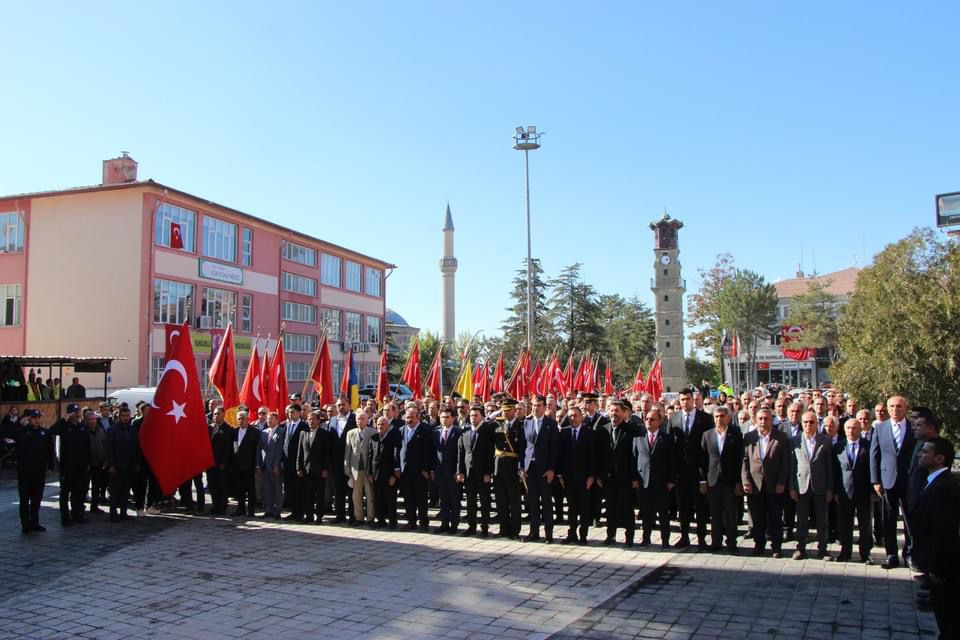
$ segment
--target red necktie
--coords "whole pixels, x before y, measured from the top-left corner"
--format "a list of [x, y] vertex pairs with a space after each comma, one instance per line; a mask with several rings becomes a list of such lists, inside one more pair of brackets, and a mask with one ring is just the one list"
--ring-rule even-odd
[[651, 450], [654, 448], [655, 440], [655, 434], [650, 432], [649, 437], [649, 446]]

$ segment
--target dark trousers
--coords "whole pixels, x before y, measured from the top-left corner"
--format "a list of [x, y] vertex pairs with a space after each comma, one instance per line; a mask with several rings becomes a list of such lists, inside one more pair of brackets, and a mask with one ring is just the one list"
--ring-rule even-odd
[[[203, 474], [201, 473], [184, 483], [179, 488], [179, 492], [181, 503], [188, 508], [198, 507], [202, 510], [205, 504], [205, 498], [203, 480]], [[195, 501], [193, 495], [193, 489], [195, 489], [197, 496]]]
[[586, 488], [586, 478], [571, 478], [566, 479], [565, 489], [567, 500], [568, 538], [578, 537], [582, 540], [586, 540], [587, 535], [592, 518], [591, 491]]
[[786, 529], [791, 532], [795, 529], [795, 522], [796, 504], [792, 499], [787, 499], [784, 503], [783, 516], [785, 530]]
[[401, 475], [400, 484], [400, 489], [403, 494], [406, 518], [409, 524], [416, 524], [418, 520], [421, 528], [428, 527], [427, 481], [418, 471], [408, 470]]
[[517, 473], [518, 465], [507, 463], [498, 465], [494, 481], [494, 488], [501, 536], [518, 536], [521, 524], [520, 505], [521, 486]]
[[[904, 501], [905, 492], [896, 487], [891, 489], [884, 489], [884, 494], [881, 499], [883, 516], [883, 536], [886, 556], [898, 557], [898, 548], [897, 525], [901, 513], [906, 513]], [[905, 546], [909, 546], [910, 534], [905, 522], [904, 530]]]
[[133, 471], [130, 469], [117, 469], [115, 474], [110, 479], [110, 516], [126, 516], [128, 511]]
[[93, 467], [90, 472], [91, 486], [90, 492], [91, 498], [90, 503], [91, 509], [98, 508], [100, 504], [106, 503], [106, 490], [109, 483], [109, 474], [107, 470], [101, 467]]
[[466, 497], [466, 514], [469, 530], [475, 530], [477, 526], [477, 513], [478, 499], [479, 497], [480, 517], [480, 526], [482, 531], [488, 531], [491, 509], [491, 499], [490, 484], [482, 482], [482, 478], [467, 478], [464, 483], [464, 490]]
[[606, 491], [595, 483], [594, 484], [590, 491], [590, 507], [589, 518], [599, 527], [602, 516], [603, 498]]
[[643, 540], [649, 543], [654, 528], [658, 529], [661, 536], [661, 543], [665, 546], [669, 544], [670, 528], [669, 512], [670, 508], [670, 493], [663, 487], [645, 488], [641, 487], [637, 493], [637, 500], [640, 508], [643, 530]]
[[453, 472], [448, 475], [438, 472], [435, 476], [435, 482], [439, 495], [439, 502], [440, 508], [438, 516], [442, 525], [448, 525], [455, 528], [459, 525], [460, 515], [460, 487], [456, 481]]
[[691, 523], [695, 520], [698, 540], [702, 545], [706, 541], [708, 513], [706, 498], [699, 490], [699, 477], [681, 478], [676, 493], [677, 499], [679, 527], [682, 538], [689, 538]]
[[60, 476], [60, 489], [59, 506], [62, 521], [67, 522], [78, 520], [83, 517], [85, 497], [89, 484], [89, 475], [87, 471], [70, 471]]
[[307, 474], [303, 480], [303, 492], [302, 496], [303, 514], [303, 518], [307, 521], [313, 521], [315, 516], [317, 522], [321, 522], [325, 508], [326, 479], [315, 473]]
[[882, 501], [874, 492], [871, 497], [871, 508], [873, 519], [873, 540], [878, 543], [883, 540], [883, 510]]
[[139, 511], [145, 508], [145, 506], [153, 506], [157, 504], [162, 497], [156, 480], [145, 460], [141, 465], [138, 471], [135, 471], [132, 480], [132, 486], [135, 510]]
[[737, 545], [737, 526], [739, 514], [739, 506], [743, 500], [736, 495], [734, 487], [722, 482], [718, 482], [713, 486], [709, 488], [706, 496], [711, 518], [711, 539], [713, 549], [719, 549], [722, 545], [723, 539], [726, 538], [726, 545], [728, 549], [735, 549]]
[[948, 582], [942, 586], [932, 585], [930, 592], [934, 611], [940, 634], [940, 640], [950, 640], [960, 637], [960, 617], [957, 604], [960, 600], [960, 584], [957, 583], [957, 579], [953, 577], [952, 582]]
[[397, 522], [397, 488], [395, 483], [392, 487], [389, 483], [389, 478], [393, 477], [392, 473], [388, 475], [382, 475], [374, 480], [374, 489], [375, 511], [378, 521], [382, 525], [389, 523], [390, 525], [395, 527]]
[[765, 487], [760, 491], [754, 490], [754, 493], [748, 496], [748, 508], [751, 516], [753, 531], [753, 539], [757, 548], [764, 549], [769, 536], [771, 547], [774, 552], [780, 552], [782, 544], [782, 515], [784, 499], [784, 494], [778, 494], [771, 488]]
[[[344, 520], [347, 516], [347, 503], [350, 502], [350, 510], [349, 514], [350, 520], [353, 520], [352, 492], [347, 483], [347, 477], [342, 471], [342, 466], [334, 462], [334, 470], [331, 472], [333, 477], [331, 484], [333, 491], [333, 500], [334, 514], [338, 520]], [[426, 485], [423, 490], [426, 491]]]
[[538, 470], [536, 473], [530, 473], [527, 478], [527, 492], [526, 496], [527, 506], [530, 522], [530, 536], [539, 537], [541, 521], [547, 537], [552, 539], [554, 515], [552, 501], [552, 490], [550, 484]]
[[236, 484], [237, 510], [237, 514], [246, 514], [250, 516], [254, 515], [256, 503], [257, 503], [255, 487], [255, 473], [254, 469], [246, 470], [237, 469], [234, 471]]
[[45, 484], [45, 471], [41, 470], [40, 472], [18, 472], [19, 513], [22, 529], [31, 529], [39, 526], [39, 512]]
[[605, 494], [607, 529], [607, 538], [615, 537], [617, 528], [624, 528], [626, 535], [626, 540], [633, 541], [636, 524], [636, 520], [634, 508], [635, 498], [635, 493], [630, 480], [622, 480], [611, 477], [605, 484]]
[[218, 515], [225, 515], [227, 508], [227, 504], [229, 489], [229, 484], [227, 471], [216, 466], [207, 470], [208, 483], [211, 496], [212, 508], [212, 513]]
[[810, 516], [811, 512], [814, 516], [817, 533], [818, 552], [823, 553], [827, 552], [828, 538], [828, 507], [825, 494], [816, 494], [811, 489], [805, 493], [799, 494], [796, 501], [797, 530], [796, 530], [797, 548], [803, 550], [808, 541]]
[[554, 521], [558, 523], [562, 523], [564, 519], [564, 501], [565, 489], [561, 485], [556, 476], [551, 484], [551, 490], [553, 498], [554, 516]]
[[854, 523], [854, 516], [857, 518], [859, 534], [859, 553], [862, 558], [868, 557], [873, 546], [872, 531], [872, 504], [870, 496], [856, 497], [852, 500], [841, 490], [837, 504], [838, 518], [838, 535], [841, 548], [841, 554], [848, 555], [852, 553]]

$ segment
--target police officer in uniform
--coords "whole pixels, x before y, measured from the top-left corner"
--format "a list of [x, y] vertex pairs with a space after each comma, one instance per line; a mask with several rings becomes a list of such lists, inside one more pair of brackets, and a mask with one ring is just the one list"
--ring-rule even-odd
[[71, 404], [67, 406], [67, 416], [55, 425], [56, 434], [60, 439], [60, 494], [59, 503], [62, 526], [67, 527], [87, 521], [84, 515], [84, 502], [90, 479], [91, 450], [89, 433], [81, 422], [80, 405]]
[[494, 450], [494, 488], [500, 525], [499, 536], [519, 540], [521, 518], [520, 505], [519, 453], [521, 445], [523, 427], [522, 422], [517, 416], [517, 401], [511, 398], [505, 398], [501, 403], [501, 414], [496, 418], [498, 426], [493, 434]]
[[47, 530], [39, 522], [39, 510], [42, 499], [46, 475], [54, 469], [54, 443], [49, 431], [42, 427], [41, 413], [36, 410], [28, 410], [25, 414], [29, 421], [29, 426], [16, 431], [17, 468], [19, 499], [19, 512], [23, 534], [33, 531], [42, 532]]

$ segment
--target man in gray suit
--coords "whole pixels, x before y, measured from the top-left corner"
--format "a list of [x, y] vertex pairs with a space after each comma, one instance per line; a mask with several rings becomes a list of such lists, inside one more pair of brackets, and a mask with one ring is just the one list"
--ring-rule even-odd
[[[901, 512], [906, 513], [906, 499], [910, 460], [914, 450], [915, 439], [910, 423], [906, 418], [908, 407], [907, 401], [902, 396], [892, 396], [887, 402], [887, 407], [890, 417], [876, 426], [871, 441], [871, 481], [876, 494], [881, 497], [883, 517], [883, 538], [887, 557], [881, 566], [885, 569], [891, 569], [899, 566], [897, 533], [898, 518]], [[909, 546], [909, 530], [905, 525], [906, 546]]]
[[[343, 471], [347, 478], [347, 483], [352, 492], [352, 500], [354, 512], [351, 521], [361, 525], [365, 520], [368, 526], [373, 527], [376, 520], [375, 505], [372, 481], [367, 473], [369, 467], [368, 452], [371, 437], [377, 432], [373, 427], [369, 426], [369, 417], [367, 413], [359, 410], [356, 414], [356, 428], [346, 432], [346, 441], [344, 449]], [[366, 498], [366, 510], [364, 506], [364, 498]]]
[[737, 554], [737, 539], [738, 503], [742, 504], [743, 487], [741, 481], [740, 467], [743, 459], [743, 437], [739, 429], [732, 428], [732, 411], [725, 405], [719, 405], [714, 410], [713, 415], [716, 426], [703, 434], [701, 442], [700, 471], [700, 491], [707, 496], [712, 526], [711, 551], [717, 552], [721, 550], [724, 536], [726, 537], [727, 549], [730, 554]]
[[815, 516], [817, 531], [819, 557], [828, 561], [834, 559], [827, 552], [828, 537], [827, 504], [831, 502], [833, 497], [834, 467], [833, 446], [829, 436], [818, 431], [819, 421], [817, 415], [809, 410], [802, 417], [802, 435], [791, 439], [790, 446], [792, 454], [790, 484], [790, 496], [796, 504], [797, 528], [797, 546], [792, 558], [796, 560], [805, 559], [809, 524], [809, 517], [811, 509]]
[[756, 428], [744, 436], [744, 455], [741, 476], [753, 525], [754, 555], [761, 555], [765, 553], [767, 538], [769, 534], [773, 558], [781, 558], [783, 501], [790, 470], [789, 443], [781, 432], [772, 429], [772, 412], [768, 409], [760, 409], [756, 416]]
[[262, 517], [279, 519], [283, 501], [283, 466], [286, 426], [280, 424], [279, 414], [275, 412], [270, 412], [267, 417], [266, 427], [262, 429], [257, 457], [258, 463], [257, 472], [262, 492], [262, 499], [265, 511]]

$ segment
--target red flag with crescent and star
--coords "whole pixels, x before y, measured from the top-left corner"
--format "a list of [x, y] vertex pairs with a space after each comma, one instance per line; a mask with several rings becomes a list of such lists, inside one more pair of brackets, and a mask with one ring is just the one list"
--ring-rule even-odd
[[165, 338], [164, 361], [169, 360], [171, 358], [174, 346], [178, 337], [185, 334], [189, 336], [189, 329], [186, 325], [174, 324], [168, 324], [170, 323], [164, 325], [165, 329]]
[[184, 249], [181, 228], [180, 224], [176, 222], [170, 222], [170, 247], [174, 249]]
[[184, 324], [181, 337], [176, 338], [160, 377], [151, 407], [139, 431], [139, 440], [144, 454], [164, 496], [171, 494], [182, 484], [213, 465], [212, 449], [206, 421], [200, 383], [189, 334], [189, 324]]
[[261, 380], [261, 371], [262, 367], [258, 352], [259, 338], [254, 345], [250, 362], [246, 372], [242, 387], [239, 394], [240, 403], [246, 406], [251, 414], [256, 414], [261, 406], [266, 406], [265, 398], [263, 396], [263, 386]]

